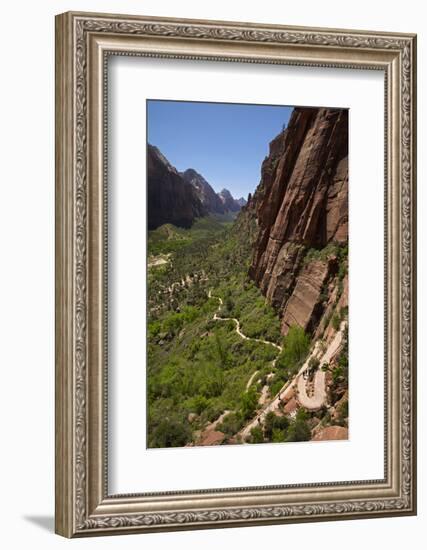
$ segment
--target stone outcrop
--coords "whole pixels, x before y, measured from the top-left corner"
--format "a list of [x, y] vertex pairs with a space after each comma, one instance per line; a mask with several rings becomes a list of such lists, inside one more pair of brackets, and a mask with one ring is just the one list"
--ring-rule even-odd
[[262, 165], [260, 184], [244, 209], [257, 220], [258, 230], [250, 271], [250, 275], [258, 285], [269, 301], [278, 311], [282, 320], [282, 331], [285, 335], [292, 324], [298, 324], [309, 332], [314, 333], [323, 314], [329, 297], [333, 290], [329, 285], [339, 269], [338, 260], [332, 252], [310, 256], [309, 249], [320, 251], [332, 244], [345, 247], [348, 237], [348, 111], [343, 109], [295, 108], [286, 129], [271, 142], [269, 153]]
[[286, 334], [291, 326], [296, 324], [302, 327], [309, 332], [313, 332], [317, 326], [323, 311], [320, 296], [324, 285], [331, 273], [331, 266], [334, 260], [324, 261], [315, 260], [306, 264], [300, 271], [296, 279], [296, 283], [292, 293], [285, 305], [282, 314], [282, 332]]
[[218, 195], [224, 207], [227, 211], [234, 212], [238, 212], [241, 208], [241, 206], [237, 200], [233, 198], [233, 197], [229, 190], [225, 189], [222, 189]]
[[219, 214], [224, 214], [227, 210], [223, 202], [220, 197], [202, 175], [193, 169], [191, 167], [181, 174], [185, 181], [191, 184], [194, 188], [198, 197], [203, 205], [207, 212]]
[[207, 431], [202, 437], [198, 443], [198, 445], [203, 446], [208, 446], [219, 445], [223, 442], [225, 438], [225, 434], [219, 431], [214, 430], [212, 431]]
[[186, 228], [190, 227], [196, 218], [206, 215], [207, 211], [198, 197], [194, 187], [184, 179], [157, 148], [149, 144], [147, 148], [147, 204], [148, 226], [150, 230], [167, 223]]
[[238, 198], [240, 199], [236, 199], [237, 204], [242, 208], [247, 205], [247, 200], [243, 197]]
[[348, 440], [348, 428], [339, 426], [329, 426], [319, 431], [314, 435], [312, 440], [315, 441], [342, 440]]
[[147, 173], [148, 229], [154, 229], [167, 223], [186, 228], [191, 227], [195, 219], [210, 214], [216, 214], [237, 213], [247, 202], [243, 199], [235, 200], [228, 190], [224, 189], [217, 194], [204, 177], [192, 168], [179, 173], [157, 147], [149, 144], [147, 148]]

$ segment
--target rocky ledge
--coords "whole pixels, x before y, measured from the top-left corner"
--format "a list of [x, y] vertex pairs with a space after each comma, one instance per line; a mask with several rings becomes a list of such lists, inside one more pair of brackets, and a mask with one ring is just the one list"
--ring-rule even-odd
[[[295, 108], [288, 125], [270, 144], [270, 151], [262, 166], [260, 183], [245, 210], [256, 219], [258, 230], [250, 272], [251, 276], [281, 316], [283, 334], [287, 333], [291, 324], [298, 324], [311, 333], [316, 332], [335, 285], [342, 281], [343, 264], [348, 260], [340, 253], [346, 248], [348, 236], [348, 111], [343, 109]], [[336, 273], [341, 270], [339, 279]]]

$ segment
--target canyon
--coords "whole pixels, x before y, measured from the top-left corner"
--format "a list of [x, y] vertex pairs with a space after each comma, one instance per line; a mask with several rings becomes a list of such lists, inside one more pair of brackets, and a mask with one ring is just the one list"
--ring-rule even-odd
[[344, 109], [312, 108], [294, 108], [288, 124], [269, 144], [268, 154], [262, 163], [259, 184], [247, 200], [234, 198], [226, 189], [217, 194], [204, 177], [193, 168], [179, 173], [158, 150], [154, 152], [157, 170], [148, 169], [148, 185], [152, 174], [159, 195], [167, 193], [149, 235], [149, 250], [152, 254], [149, 270], [149, 336], [148, 343], [149, 446], [157, 447], [347, 439], [348, 430], [348, 111]]
[[224, 189], [217, 194], [203, 176], [191, 168], [180, 173], [168, 160], [157, 147], [147, 144], [147, 197], [148, 229], [151, 230], [168, 223], [179, 227], [190, 228], [196, 219], [211, 214], [218, 214], [237, 213], [245, 202], [242, 198], [236, 201], [228, 190]]
[[278, 135], [270, 144], [270, 153], [262, 164], [260, 184], [246, 208], [247, 213], [257, 220], [258, 233], [254, 246], [253, 257], [249, 272], [253, 279], [281, 317], [283, 335], [295, 323], [312, 333], [316, 331], [320, 319], [326, 308], [326, 301], [322, 291], [332, 294], [333, 288], [328, 286], [328, 281], [334, 278], [339, 268], [337, 254], [307, 254], [311, 249], [320, 250], [332, 243], [338, 247], [347, 245], [348, 235], [348, 110], [295, 108], [286, 130]]

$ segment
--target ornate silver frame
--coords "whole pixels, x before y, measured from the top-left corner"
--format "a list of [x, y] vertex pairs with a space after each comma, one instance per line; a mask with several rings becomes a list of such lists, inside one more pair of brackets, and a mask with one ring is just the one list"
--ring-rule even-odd
[[[415, 177], [416, 37], [409, 34], [301, 28], [226, 22], [187, 20], [69, 12], [56, 17], [56, 512], [56, 532], [66, 537], [310, 521], [407, 515], [416, 514], [416, 371], [415, 293], [416, 289]], [[106, 403], [105, 236], [105, 174], [106, 57], [112, 54], [256, 63], [276, 63], [326, 67], [366, 68], [385, 71], [385, 120], [387, 289], [386, 304], [386, 421], [385, 479], [356, 482], [152, 494], [108, 495], [106, 479]]]

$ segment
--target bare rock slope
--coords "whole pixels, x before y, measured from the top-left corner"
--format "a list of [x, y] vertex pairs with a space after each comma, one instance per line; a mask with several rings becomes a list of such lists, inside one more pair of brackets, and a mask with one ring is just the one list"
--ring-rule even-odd
[[251, 276], [281, 316], [282, 332], [286, 335], [291, 325], [298, 324], [311, 333], [316, 331], [336, 286], [343, 275], [343, 262], [342, 251], [346, 249], [348, 234], [348, 111], [343, 109], [295, 108], [288, 125], [270, 144], [270, 151], [262, 166], [260, 184], [245, 209], [257, 219], [258, 231], [250, 272]]
[[154, 229], [166, 223], [170, 223], [182, 227], [190, 227], [196, 218], [207, 215], [206, 209], [197, 195], [195, 188], [180, 175], [176, 168], [171, 165], [157, 147], [148, 144], [147, 153], [147, 199], [148, 229]]

